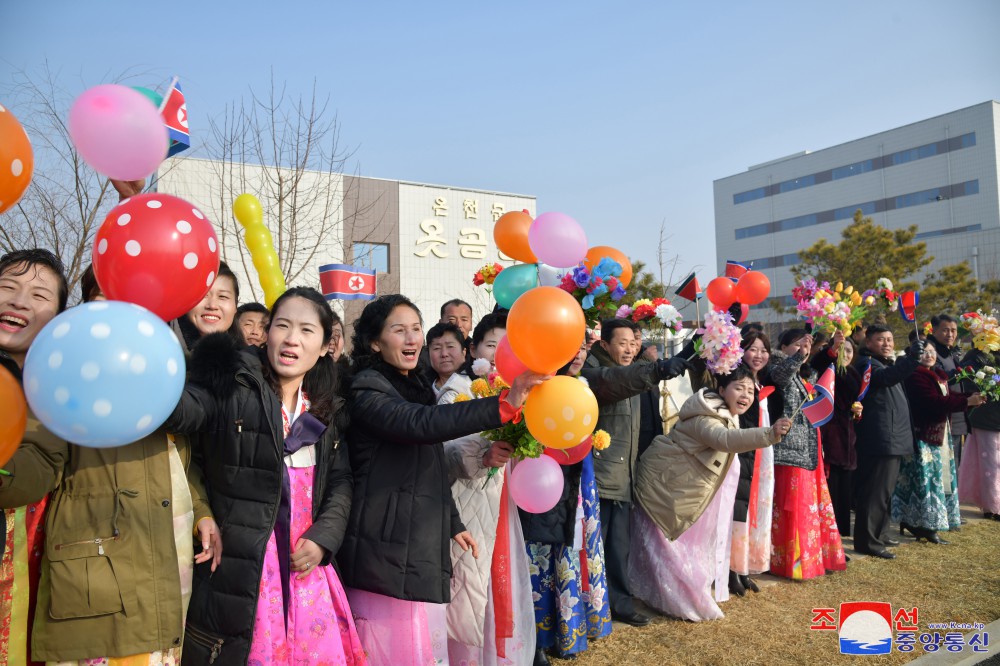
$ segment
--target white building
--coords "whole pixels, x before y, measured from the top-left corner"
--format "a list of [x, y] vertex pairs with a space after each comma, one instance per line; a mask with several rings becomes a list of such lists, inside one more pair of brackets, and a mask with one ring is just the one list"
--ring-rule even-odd
[[766, 271], [772, 283], [772, 296], [789, 300], [794, 281], [788, 268], [799, 262], [797, 252], [824, 238], [835, 245], [857, 209], [890, 230], [918, 226], [917, 240], [924, 241], [935, 260], [928, 270], [967, 260], [979, 280], [1000, 278], [1000, 203], [998, 185], [1000, 102], [991, 101], [818, 151], [801, 153], [754, 166], [744, 172], [714, 181], [717, 256], [721, 271], [727, 259], [753, 262], [755, 269]]
[[[241, 301], [262, 300], [262, 293], [252, 263], [242, 241], [242, 229], [232, 215], [232, 201], [245, 191], [261, 199], [265, 219], [276, 244], [288, 286], [319, 286], [318, 266], [334, 263], [361, 265], [377, 269], [378, 294], [403, 293], [419, 305], [427, 327], [438, 321], [440, 304], [457, 297], [473, 305], [475, 321], [493, 308], [493, 302], [484, 288], [472, 285], [473, 276], [485, 263], [512, 263], [499, 255], [491, 234], [494, 223], [505, 211], [526, 210], [535, 217], [537, 200], [533, 196], [307, 171], [296, 188], [289, 185], [295, 174], [284, 170], [280, 185], [276, 168], [191, 158], [175, 158], [158, 179], [157, 190], [190, 200], [209, 216], [217, 229], [223, 257], [240, 279]], [[349, 325], [358, 316], [366, 301], [331, 302]]]

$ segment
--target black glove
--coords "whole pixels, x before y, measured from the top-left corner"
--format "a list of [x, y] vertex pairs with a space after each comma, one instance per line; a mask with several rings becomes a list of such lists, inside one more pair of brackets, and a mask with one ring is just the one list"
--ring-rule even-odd
[[923, 352], [925, 346], [925, 342], [918, 339], [909, 346], [905, 352], [908, 357], [913, 359], [918, 360]]
[[738, 302], [734, 302], [728, 309], [728, 313], [732, 316], [733, 324], [736, 326], [742, 316], [742, 304]]
[[683, 375], [689, 366], [688, 362], [681, 356], [676, 356], [669, 359], [661, 359], [656, 362], [658, 379], [662, 381], [671, 379]]

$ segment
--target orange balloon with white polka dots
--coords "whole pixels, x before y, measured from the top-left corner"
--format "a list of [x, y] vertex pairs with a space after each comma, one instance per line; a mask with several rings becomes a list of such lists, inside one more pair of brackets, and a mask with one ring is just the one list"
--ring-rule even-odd
[[525, 403], [523, 413], [526, 425], [529, 431], [540, 443], [549, 448], [564, 449], [576, 446], [592, 434], [597, 424], [598, 412], [598, 404], [595, 396], [586, 383], [577, 378], [561, 375], [547, 380], [531, 390]]
[[4, 213], [15, 205], [23, 195], [31, 181], [33, 172], [33, 153], [31, 144], [25, 131], [12, 112], [0, 103], [0, 213]]

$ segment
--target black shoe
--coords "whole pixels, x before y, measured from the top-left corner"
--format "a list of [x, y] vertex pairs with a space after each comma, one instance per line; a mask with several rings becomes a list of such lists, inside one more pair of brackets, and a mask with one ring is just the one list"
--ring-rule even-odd
[[742, 577], [733, 571], [730, 570], [728, 586], [731, 593], [741, 597], [745, 596], [747, 591], [741, 580]]
[[652, 619], [634, 610], [631, 614], [625, 615], [619, 614], [612, 612], [612, 620], [615, 621], [624, 623], [634, 627], [646, 627]]
[[992, 514], [992, 519], [995, 521], [1000, 521], [1000, 514]]
[[936, 531], [926, 530], [926, 533], [924, 537], [928, 542], [941, 545], [947, 545], [949, 542], [941, 538]]
[[889, 538], [886, 538], [883, 540], [886, 546], [891, 547], [895, 547], [900, 545], [900, 541]]
[[845, 562], [849, 562], [851, 561], [851, 557], [850, 556], [845, 554]]
[[861, 550], [857, 551], [871, 556], [880, 558], [885, 559], [895, 559], [896, 555], [884, 549], [874, 549], [872, 550]]
[[993, 513], [984, 511], [984, 515], [983, 513], [985, 519], [991, 519], [995, 518]]
[[533, 662], [533, 666], [551, 666], [551, 663], [547, 655], [543, 649], [539, 648], [536, 650]]
[[911, 533], [912, 536], [916, 537], [918, 536], [914, 530], [914, 528], [905, 522], [901, 522], [899, 530], [901, 536], [904, 536], [907, 531]]
[[745, 589], [751, 591], [759, 594], [760, 590], [754, 580], [747, 575], [740, 575], [739, 578], [742, 585]]

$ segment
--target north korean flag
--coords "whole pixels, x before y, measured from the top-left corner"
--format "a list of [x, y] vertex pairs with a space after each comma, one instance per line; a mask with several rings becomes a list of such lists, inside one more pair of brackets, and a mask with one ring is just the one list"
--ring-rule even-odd
[[861, 387], [859, 392], [858, 401], [863, 400], [867, 394], [871, 384], [872, 368], [871, 358], [868, 358], [865, 369], [862, 373], [862, 378]]
[[321, 290], [327, 300], [371, 300], [375, 298], [376, 292], [376, 270], [357, 266], [337, 264], [328, 264], [319, 267]]
[[915, 291], [907, 291], [899, 294], [899, 310], [905, 321], [912, 322], [915, 320], [915, 309], [919, 301], [919, 293]]
[[815, 397], [811, 400], [807, 401], [801, 410], [813, 427], [820, 427], [831, 420], [834, 412], [834, 389], [835, 375], [834, 366], [832, 363], [814, 385]]
[[178, 81], [178, 77], [174, 77], [162, 102], [160, 111], [168, 131], [170, 142], [168, 158], [190, 147], [190, 140], [187, 111], [185, 99]]
[[682, 283], [679, 288], [675, 291], [675, 294], [692, 302], [696, 301], [701, 296], [701, 289], [694, 272], [692, 272]]
[[750, 267], [736, 261], [728, 260], [726, 264], [724, 276], [735, 282], [744, 274], [750, 270]]

